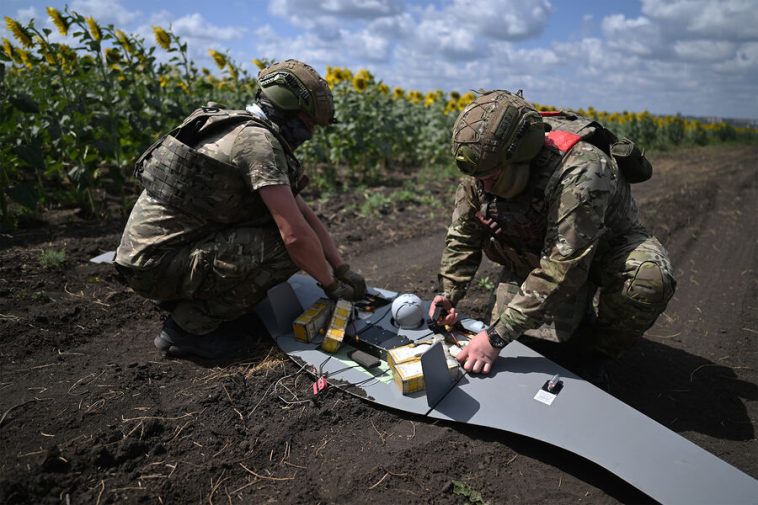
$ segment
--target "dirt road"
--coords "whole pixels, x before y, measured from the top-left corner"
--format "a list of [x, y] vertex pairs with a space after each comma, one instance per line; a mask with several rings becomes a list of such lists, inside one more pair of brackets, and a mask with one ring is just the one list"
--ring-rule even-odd
[[[345, 394], [333, 393], [317, 404], [308, 400], [311, 379], [277, 352], [262, 332], [255, 354], [238, 363], [224, 364], [167, 359], [154, 350], [151, 340], [160, 327], [160, 311], [122, 286], [109, 266], [88, 264], [85, 260], [117, 245], [122, 222], [88, 223], [58, 215], [57, 223], [0, 237], [0, 455], [0, 503], [380, 503], [478, 503], [472, 491], [490, 503], [638, 503], [650, 499], [602, 468], [564, 451], [525, 438], [480, 428], [434, 422], [372, 406]], [[751, 475], [758, 478], [758, 449], [754, 435], [758, 421], [758, 300], [756, 243], [758, 226], [758, 145], [695, 149], [656, 156], [656, 177], [634, 189], [646, 223], [669, 249], [680, 285], [670, 307], [641, 343], [611, 367], [613, 395]], [[376, 285], [427, 297], [432, 294], [448, 210], [441, 208], [387, 209], [380, 222], [359, 218], [339, 204], [319, 208], [352, 263]], [[489, 283], [496, 275], [495, 265], [486, 264], [461, 309], [479, 318], [488, 315]], [[60, 268], [39, 266], [42, 249], [65, 249], [68, 261]]]

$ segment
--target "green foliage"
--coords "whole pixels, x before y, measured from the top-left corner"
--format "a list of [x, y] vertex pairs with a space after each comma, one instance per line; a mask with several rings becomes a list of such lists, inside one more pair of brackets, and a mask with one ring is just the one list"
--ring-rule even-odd
[[155, 56], [156, 47], [147, 47], [144, 40], [117, 30], [111, 25], [101, 27], [93, 20], [67, 9], [60, 16], [77, 45], [76, 49], [50, 41], [50, 30], [38, 30], [33, 19], [23, 29], [33, 40], [33, 47], [27, 51], [8, 42], [0, 54], [0, 154], [4, 161], [0, 168], [0, 223], [4, 229], [13, 229], [19, 214], [36, 214], [51, 206], [77, 207], [86, 216], [101, 216], [105, 210], [106, 194], [116, 195], [124, 203], [135, 187], [131, 174], [133, 161], [160, 134], [180, 121], [192, 110], [206, 101], [237, 103], [254, 93], [258, 83], [228, 59], [225, 63], [223, 79], [212, 77], [207, 69], [199, 70], [187, 56], [187, 45], [171, 33], [162, 31], [168, 43], [162, 48], [170, 54], [169, 63], [158, 63]]
[[61, 268], [66, 263], [67, 255], [65, 250], [43, 249], [38, 258], [39, 263], [43, 268], [57, 269]]
[[[438, 164], [447, 160], [447, 153], [454, 115], [442, 113], [445, 104], [440, 101], [426, 105], [392, 97], [381, 83], [376, 83], [368, 72], [364, 71], [366, 78], [364, 89], [356, 89], [350, 80], [344, 80], [334, 85], [333, 92], [338, 123], [327, 128], [317, 130], [313, 138], [298, 150], [298, 155], [305, 164], [322, 168], [318, 174], [323, 187], [330, 188], [341, 185], [351, 186], [357, 183], [378, 184], [387, 171], [409, 170], [428, 163]], [[346, 181], [339, 178], [337, 170], [341, 166], [348, 167]]]
[[687, 119], [679, 115], [673, 116], [654, 116], [648, 112], [636, 113], [627, 112], [617, 113], [598, 112], [591, 108], [587, 111], [579, 110], [580, 114], [594, 118], [620, 136], [632, 139], [643, 149], [655, 149], [664, 150], [671, 146], [676, 146], [686, 144], [703, 145], [737, 140], [751, 142], [758, 140], [758, 130], [751, 128], [737, 128], [723, 121], [717, 122], [704, 122], [692, 119]]
[[479, 278], [476, 283], [479, 287], [485, 290], [490, 291], [494, 289], [495, 288], [495, 284], [494, 283], [488, 276], [484, 276], [484, 277]]
[[[254, 98], [258, 82], [224, 53], [209, 50], [221, 77], [189, 60], [187, 43], [161, 27], [154, 26], [155, 47], [110, 25], [101, 27], [95, 21], [67, 8], [62, 13], [52, 8], [47, 11], [58, 31], [76, 40], [75, 48], [51, 41], [51, 29], [37, 29], [34, 19], [25, 25], [5, 19], [19, 46], [4, 38], [0, 56], [0, 187], [0, 229], [11, 230], [24, 220], [32, 220], [47, 208], [74, 207], [84, 216], [97, 217], [104, 215], [108, 202], [118, 201], [125, 214], [139, 189], [131, 174], [133, 161], [161, 134], [171, 129], [195, 108], [211, 100], [241, 109]], [[324, 193], [383, 184], [385, 178], [399, 174], [416, 176], [416, 180], [456, 172], [449, 151], [452, 125], [459, 112], [475, 98], [475, 94], [451, 92], [391, 89], [368, 72], [328, 67], [325, 78], [333, 90], [339, 123], [316, 131], [314, 137], [297, 151], [318, 191]], [[620, 135], [630, 137], [644, 148], [741, 140], [756, 141], [756, 129], [736, 128], [723, 122], [705, 123], [676, 116], [654, 116], [648, 113], [604, 113], [591, 110], [578, 112], [594, 117]], [[413, 205], [426, 199], [419, 185], [386, 195], [367, 191], [359, 212], [369, 216], [390, 205]], [[273, 63], [265, 58], [252, 61], [260, 68]], [[155, 52], [165, 52], [169, 59], [162, 63]], [[437, 173], [426, 173], [431, 166]]]
[[453, 481], [453, 494], [460, 496], [464, 498], [468, 504], [475, 505], [487, 505], [488, 502], [484, 501], [480, 493], [476, 491], [467, 484], [460, 481]]
[[396, 206], [410, 207], [419, 206], [435, 208], [442, 207], [442, 202], [430, 194], [425, 194], [417, 189], [418, 182], [413, 180], [408, 180], [401, 189], [395, 190], [387, 194], [365, 187], [361, 191], [364, 200], [360, 205], [358, 211], [361, 216], [368, 217], [388, 213], [391, 207]]

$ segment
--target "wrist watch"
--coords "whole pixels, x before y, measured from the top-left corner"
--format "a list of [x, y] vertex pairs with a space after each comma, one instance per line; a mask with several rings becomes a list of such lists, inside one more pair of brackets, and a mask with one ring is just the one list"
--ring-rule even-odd
[[493, 348], [500, 349], [504, 348], [508, 343], [504, 338], [500, 336], [495, 327], [496, 326], [490, 326], [486, 331], [490, 344]]

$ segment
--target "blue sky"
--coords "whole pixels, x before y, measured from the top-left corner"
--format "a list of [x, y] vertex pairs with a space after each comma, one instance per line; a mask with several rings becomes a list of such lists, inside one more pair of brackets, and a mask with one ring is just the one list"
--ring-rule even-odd
[[152, 43], [151, 25], [171, 26], [188, 44], [193, 58], [202, 65], [212, 67], [207, 55], [208, 48], [229, 52], [236, 61], [254, 72], [251, 58], [302, 59], [323, 72], [327, 65], [367, 68], [389, 85], [424, 91], [435, 89], [463, 91], [482, 88], [523, 89], [527, 98], [540, 103], [573, 108], [593, 106], [604, 111], [649, 111], [653, 113], [746, 118], [758, 119], [758, 3], [754, 0], [450, 0], [234, 0], [225, 2], [118, 0], [4, 0], [0, 13], [25, 21], [34, 16], [40, 26], [49, 23], [44, 7], [63, 8], [66, 4], [78, 12], [143, 37]]

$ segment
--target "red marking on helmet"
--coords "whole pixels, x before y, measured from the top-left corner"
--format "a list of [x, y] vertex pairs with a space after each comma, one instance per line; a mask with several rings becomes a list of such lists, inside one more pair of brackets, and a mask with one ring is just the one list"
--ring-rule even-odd
[[543, 117], [548, 117], [555, 116], [564, 115], [564, 111], [540, 111], [539, 114]]
[[577, 143], [581, 140], [581, 136], [565, 131], [558, 130], [547, 133], [546, 138], [546, 144], [556, 148], [564, 153], [568, 151]]

